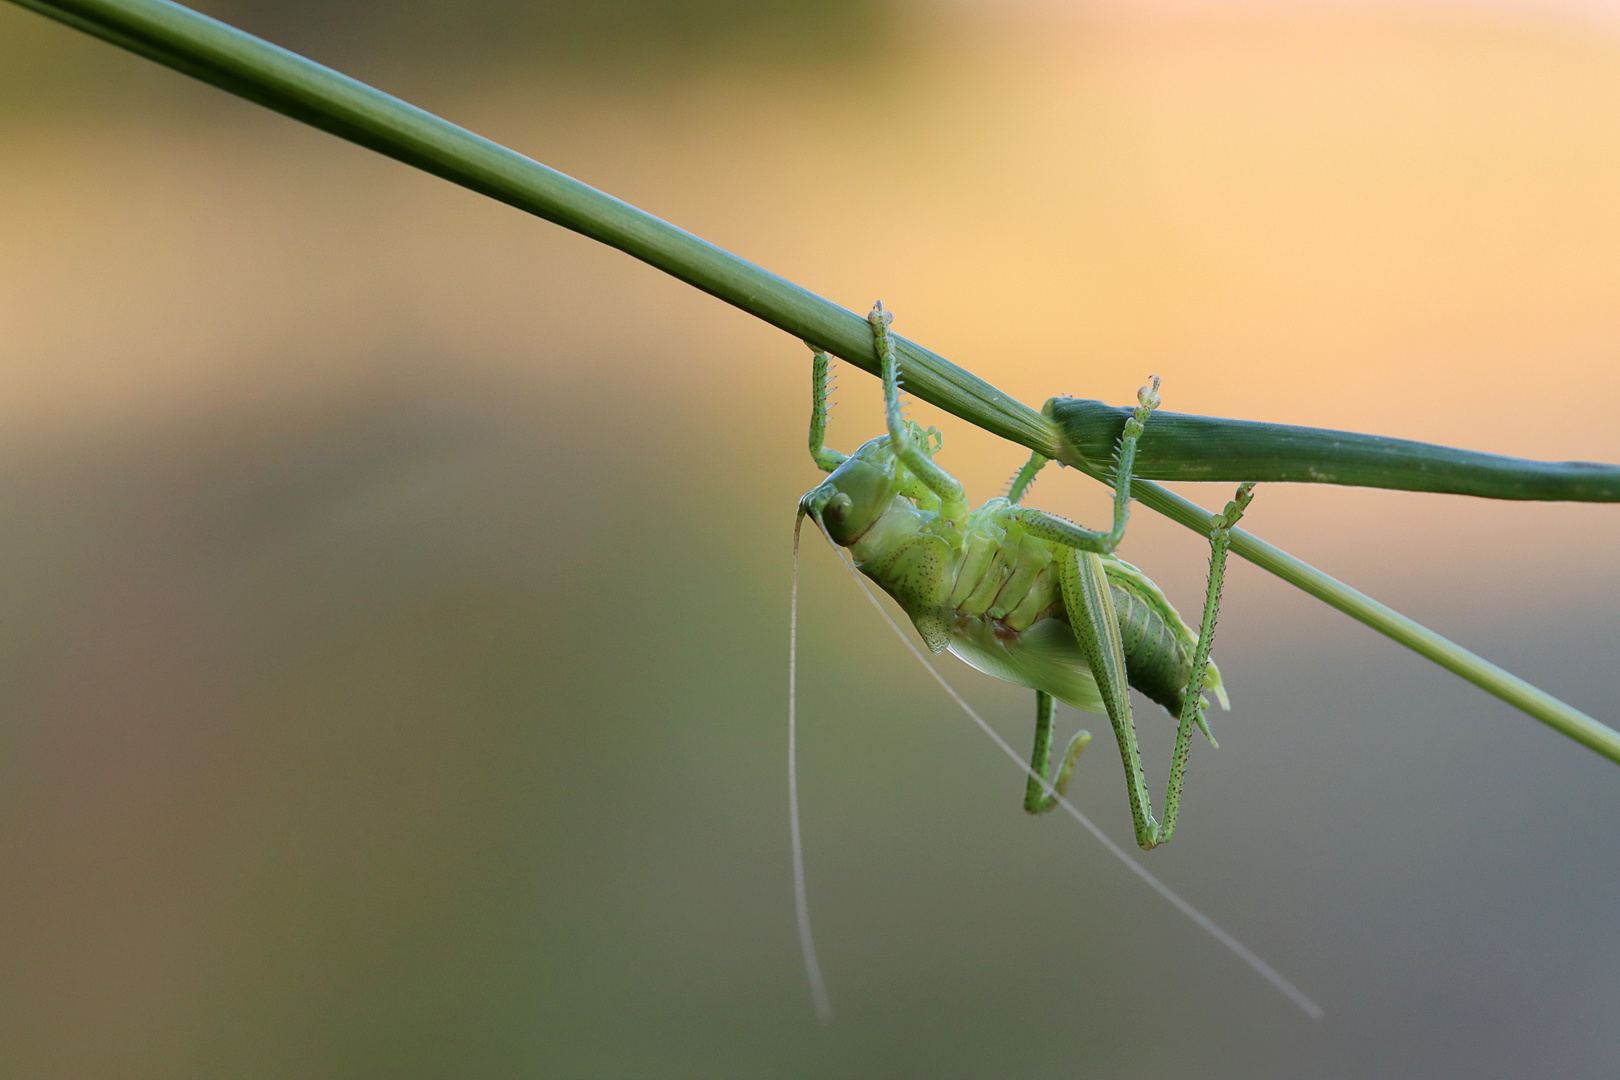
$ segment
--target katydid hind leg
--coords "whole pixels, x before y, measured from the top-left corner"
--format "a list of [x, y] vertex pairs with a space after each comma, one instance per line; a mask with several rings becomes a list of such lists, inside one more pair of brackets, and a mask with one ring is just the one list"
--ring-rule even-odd
[[1124, 770], [1135, 835], [1139, 846], [1147, 851], [1158, 843], [1159, 830], [1147, 789], [1129, 698], [1125, 654], [1102, 560], [1094, 552], [1070, 551], [1061, 554], [1057, 561], [1061, 591], [1072, 630], [1093, 675], [1115, 734]]
[[1254, 483], [1248, 482], [1240, 486], [1233, 500], [1229, 502], [1222, 513], [1211, 518], [1211, 551], [1205, 601], [1188, 684], [1185, 689], [1168, 781], [1160, 843], [1168, 842], [1173, 835], [1179, 813], [1179, 803], [1184, 783], [1193, 725], [1203, 726], [1203, 699], [1204, 683], [1217, 620], [1231, 530], [1241, 518], [1253, 495]]

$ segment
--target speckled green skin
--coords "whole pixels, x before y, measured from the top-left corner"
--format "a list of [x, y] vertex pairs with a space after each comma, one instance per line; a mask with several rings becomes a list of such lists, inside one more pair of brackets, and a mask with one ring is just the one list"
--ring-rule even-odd
[[[1016, 650], [1024, 633], [1043, 620], [1056, 619], [1073, 638], [1053, 562], [1064, 550], [1060, 545], [1031, 535], [1017, 516], [1022, 508], [1004, 498], [994, 498], [969, 513], [962, 528], [936, 510], [924, 509], [928, 497], [907, 497], [905, 469], [895, 461], [886, 435], [866, 443], [806, 498], [811, 504], [838, 491], [850, 471], [870, 466], [897, 477], [887, 509], [858, 536], [846, 538], [857, 567], [901, 605], [932, 652], [973, 652], [973, 642], [990, 638]], [[1151, 580], [1134, 566], [1112, 555], [1101, 555], [1125, 652], [1129, 685], [1179, 716], [1190, 677], [1197, 636]], [[1059, 687], [1038, 685], [1031, 678], [1013, 679], [1087, 711], [1102, 712], [1101, 701], [1075, 701]], [[1210, 664], [1204, 687], [1219, 692], [1219, 670]]]

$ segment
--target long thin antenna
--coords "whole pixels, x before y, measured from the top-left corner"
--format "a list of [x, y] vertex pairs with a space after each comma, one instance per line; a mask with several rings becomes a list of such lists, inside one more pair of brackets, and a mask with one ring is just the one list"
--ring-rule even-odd
[[1057, 803], [1108, 850], [1162, 897], [1217, 940], [1314, 1020], [1321, 1020], [1324, 1014], [1322, 1008], [1261, 958], [1166, 885], [1106, 835], [1099, 827], [1061, 795], [1038, 773], [972, 708], [927, 659], [900, 627], [823, 527], [822, 533], [873, 605], [919, 662], [976, 725], [1027, 775], [1034, 778]]
[[791, 838], [798, 929], [805, 968], [817, 1017], [821, 1023], [830, 1023], [833, 1018], [830, 1002], [818, 961], [812, 935], [808, 907], [799, 811], [796, 758], [796, 669], [798, 574], [801, 527], [805, 516], [801, 511], [795, 521], [790, 598], [790, 645], [788, 723], [788, 758]]

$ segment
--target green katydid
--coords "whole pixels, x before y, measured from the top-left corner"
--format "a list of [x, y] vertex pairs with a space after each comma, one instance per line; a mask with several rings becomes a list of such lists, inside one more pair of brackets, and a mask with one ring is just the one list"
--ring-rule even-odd
[[[902, 632], [901, 637], [956, 702], [1026, 773], [1025, 812], [1040, 815], [1060, 805], [1148, 884], [1316, 1019], [1322, 1009], [1256, 955], [1167, 887], [1115, 844], [1063, 797], [1079, 756], [1092, 737], [1084, 729], [1071, 739], [1055, 777], [1049, 773], [1055, 701], [1108, 715], [1117, 737], [1138, 846], [1146, 850], [1168, 842], [1174, 833], [1193, 726], [1214, 743], [1203, 714], [1206, 691], [1228, 707], [1221, 675], [1209, 658], [1231, 532], [1252, 498], [1254, 483], [1244, 483], [1212, 524], [1208, 583], [1200, 629], [1194, 632], [1145, 573], [1113, 555], [1127, 524], [1135, 446], [1159, 401], [1157, 376], [1143, 389], [1117, 448], [1113, 526], [1104, 534], [1020, 504], [1046, 459], [1037, 452], [1015, 476], [1006, 495], [970, 512], [961, 484], [934, 462], [943, 436], [901, 417], [899, 363], [887, 328], [892, 317], [879, 303], [868, 316], [881, 365], [888, 431], [848, 456], [825, 447], [829, 358], [813, 347], [810, 455], [828, 478], [800, 500], [797, 514], [789, 676], [789, 784], [796, 901], [802, 950], [817, 1012], [824, 1022], [832, 1017], [810, 930], [798, 812], [796, 761], [797, 528], [809, 516], [833, 544], [851, 549], [855, 567], [899, 603], [934, 654], [948, 650], [981, 671], [1036, 691], [1036, 739], [1028, 766], [945, 681]], [[1153, 817], [1128, 697], [1132, 686], [1179, 717], [1162, 824]]]
[[[1159, 401], [1157, 377], [1139, 392], [1139, 403], [1118, 444], [1112, 529], [1101, 533], [1019, 503], [1047, 459], [1036, 453], [1014, 478], [1006, 495], [970, 512], [961, 485], [932, 459], [943, 443], [939, 433], [901, 418], [899, 366], [887, 328], [892, 316], [877, 305], [869, 317], [882, 367], [888, 434], [871, 440], [849, 456], [824, 447], [828, 358], [815, 351], [810, 454], [829, 477], [800, 501], [799, 515], [811, 517], [836, 544], [849, 548], [858, 568], [901, 606], [933, 653], [949, 651], [981, 671], [1036, 691], [1036, 732], [1024, 807], [1031, 814], [1050, 811], [1064, 792], [1090, 733], [1082, 731], [1071, 740], [1055, 777], [1049, 775], [1055, 701], [1109, 716], [1121, 755], [1137, 845], [1148, 851], [1173, 836], [1194, 724], [1213, 742], [1204, 715], [1206, 690], [1228, 707], [1221, 675], [1209, 658], [1230, 534], [1252, 497], [1253, 483], [1243, 484], [1213, 526], [1207, 593], [1200, 630], [1194, 632], [1146, 574], [1112, 554], [1125, 532], [1129, 512], [1131, 471], [1138, 439]], [[1156, 820], [1145, 782], [1127, 688], [1134, 687], [1179, 717], [1162, 824]]]

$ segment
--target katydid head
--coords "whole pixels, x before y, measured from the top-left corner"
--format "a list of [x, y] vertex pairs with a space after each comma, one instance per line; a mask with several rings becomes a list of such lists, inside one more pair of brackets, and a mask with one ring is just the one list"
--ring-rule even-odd
[[891, 505], [902, 486], [896, 472], [896, 462], [886, 435], [867, 442], [830, 474], [824, 481], [801, 500], [800, 511], [816, 520], [836, 543], [846, 547], [855, 543]]

